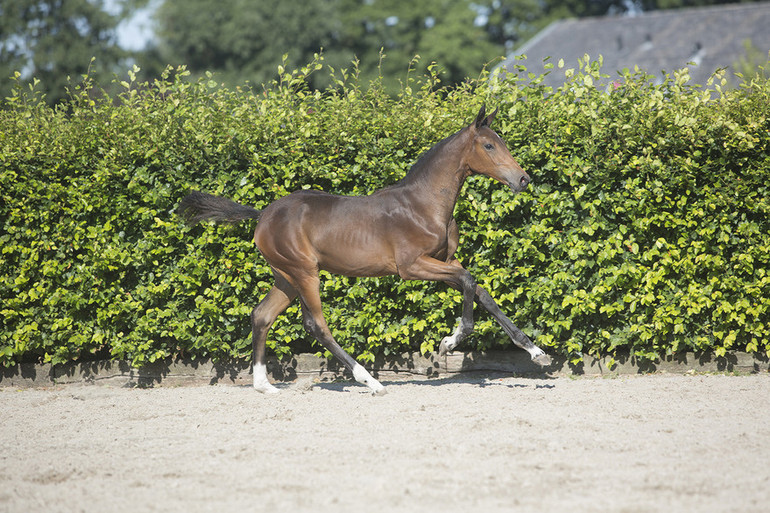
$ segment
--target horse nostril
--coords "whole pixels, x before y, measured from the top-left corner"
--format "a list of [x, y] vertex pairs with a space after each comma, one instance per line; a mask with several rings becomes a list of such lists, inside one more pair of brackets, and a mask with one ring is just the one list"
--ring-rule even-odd
[[527, 187], [530, 182], [530, 179], [528, 175], [523, 175], [520, 180], [520, 184], [522, 189]]

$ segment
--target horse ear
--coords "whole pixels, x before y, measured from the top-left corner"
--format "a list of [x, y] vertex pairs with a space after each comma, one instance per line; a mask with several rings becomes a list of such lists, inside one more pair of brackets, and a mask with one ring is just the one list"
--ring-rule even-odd
[[499, 110], [499, 107], [493, 111], [493, 113], [486, 117], [482, 123], [482, 126], [490, 126], [493, 121]]
[[486, 110], [485, 105], [482, 105], [482, 106], [475, 120], [474, 124], [476, 129], [480, 128], [480, 127], [484, 126], [485, 122], [485, 118]]

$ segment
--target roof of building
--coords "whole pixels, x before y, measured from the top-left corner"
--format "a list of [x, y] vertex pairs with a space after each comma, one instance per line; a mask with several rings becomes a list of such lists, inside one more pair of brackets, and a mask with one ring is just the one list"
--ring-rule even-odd
[[[663, 72], [672, 72], [693, 62], [697, 65], [690, 68], [691, 83], [704, 84], [717, 69], [730, 68], [746, 54], [746, 40], [762, 52], [765, 58], [770, 50], [770, 2], [759, 2], [649, 12], [633, 16], [611, 16], [561, 20], [551, 24], [522, 46], [501, 65], [506, 68], [522, 62], [530, 72], [543, 73], [543, 60], [549, 56], [554, 64], [560, 59], [564, 60], [566, 68], [576, 67], [580, 58], [587, 54], [594, 60], [603, 57], [603, 72], [616, 77], [615, 72], [626, 68], [633, 70], [635, 65], [652, 75], [662, 77]], [[555, 88], [564, 83], [564, 73], [555, 69], [544, 81]], [[526, 56], [525, 61], [516, 61], [516, 56]]]

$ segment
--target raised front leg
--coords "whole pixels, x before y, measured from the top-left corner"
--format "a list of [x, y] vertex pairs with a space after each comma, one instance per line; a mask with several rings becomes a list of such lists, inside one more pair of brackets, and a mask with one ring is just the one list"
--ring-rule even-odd
[[486, 309], [498, 322], [514, 343], [519, 347], [525, 350], [530, 354], [532, 361], [541, 366], [549, 366], [551, 363], [551, 359], [542, 349], [537, 346], [517, 327], [512, 322], [501, 310], [489, 293], [481, 287], [477, 285], [476, 290], [476, 301]]
[[[473, 282], [473, 299], [486, 309], [497, 321], [515, 344], [529, 353], [533, 362], [541, 366], [547, 366], [551, 365], [551, 359], [524, 334], [501, 310], [497, 304], [487, 291]], [[458, 327], [452, 335], [444, 338], [441, 342], [439, 348], [439, 356], [443, 356], [454, 349], [467, 334], [464, 335], [463, 317], [459, 321]], [[445, 265], [467, 272], [459, 261], [453, 258]], [[465, 289], [447, 281], [450, 286], [464, 293], [464, 301], [467, 296]], [[450, 240], [454, 240], [458, 236], [454, 225], [450, 233]], [[471, 330], [473, 326], [471, 322]]]
[[458, 326], [452, 335], [443, 339], [440, 345], [439, 354], [443, 355], [452, 350], [463, 340], [472, 333], [474, 327], [473, 310], [475, 293], [477, 286], [471, 274], [456, 261], [450, 263], [444, 262], [428, 257], [422, 257], [408, 268], [399, 270], [402, 278], [407, 279], [416, 279], [434, 281], [442, 281], [463, 293], [462, 317], [458, 321]]

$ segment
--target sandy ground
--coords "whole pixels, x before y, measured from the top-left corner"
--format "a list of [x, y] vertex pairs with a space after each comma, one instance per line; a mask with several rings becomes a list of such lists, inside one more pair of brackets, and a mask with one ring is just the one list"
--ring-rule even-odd
[[494, 511], [549, 512], [681, 512], [768, 511], [770, 500], [770, 374], [746, 376], [699, 375], [689, 376], [648, 375], [609, 379], [587, 378], [530, 379], [487, 375], [445, 379], [387, 382], [389, 395], [373, 398], [358, 384], [300, 382], [282, 386], [282, 394], [267, 397], [240, 386], [199, 386], [128, 389], [82, 384], [29, 390], [0, 389], [0, 512], [301, 511], [489, 512]]

